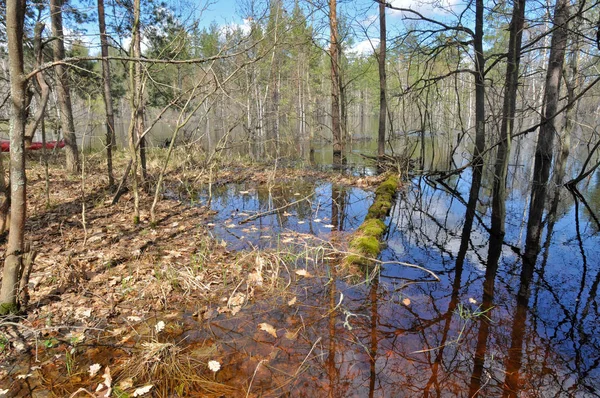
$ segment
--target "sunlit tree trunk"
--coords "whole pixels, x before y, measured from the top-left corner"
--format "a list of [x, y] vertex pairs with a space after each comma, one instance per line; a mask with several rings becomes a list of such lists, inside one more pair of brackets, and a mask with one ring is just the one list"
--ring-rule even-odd
[[513, 131], [516, 106], [517, 89], [519, 77], [520, 54], [525, 11], [525, 0], [516, 0], [513, 5], [513, 12], [510, 27], [505, 87], [504, 91], [503, 110], [500, 134], [500, 143], [497, 154], [495, 168], [492, 207], [492, 232], [503, 236], [505, 232], [505, 226], [506, 210], [505, 205], [507, 172], [511, 146], [511, 135]]
[[379, 3], [380, 38], [380, 45], [378, 57], [380, 91], [379, 127], [378, 125], [378, 156], [382, 157], [385, 153], [385, 139], [386, 131], [387, 109], [386, 92], [387, 92], [386, 69], [386, 26], [385, 3]]
[[342, 146], [341, 111], [340, 62], [340, 47], [337, 20], [337, 0], [329, 0], [329, 7], [330, 37], [330, 47], [329, 51], [331, 66], [331, 124], [333, 139], [333, 151], [334, 163], [338, 158], [341, 162]]
[[[571, 34], [572, 40], [572, 46], [568, 58], [568, 66], [565, 68], [564, 75], [565, 84], [567, 92], [567, 108], [565, 113], [564, 124], [560, 136], [558, 148], [558, 155], [555, 166], [555, 174], [554, 181], [557, 186], [562, 185], [566, 170], [566, 164], [570, 153], [571, 135], [574, 129], [574, 114], [577, 108], [576, 91], [578, 84], [582, 78], [579, 72], [579, 60], [581, 48], [581, 38], [578, 31]], [[577, 18], [578, 24], [583, 22], [581, 18]]]
[[[143, 122], [143, 107], [142, 105], [143, 91], [140, 74], [141, 70], [137, 62], [131, 61], [129, 65], [130, 94], [131, 96], [131, 118], [129, 128], [129, 147], [131, 159], [132, 187], [134, 198], [134, 209], [133, 220], [134, 224], [138, 224], [140, 220], [139, 201], [139, 187], [138, 164], [138, 156], [136, 148], [140, 125], [139, 124], [140, 114]], [[135, 0], [133, 5], [134, 7], [134, 18], [132, 30], [132, 39], [130, 53], [133, 58], [139, 57], [140, 26], [140, 0]]]
[[[135, 112], [135, 123], [136, 137], [139, 142], [139, 148], [142, 182], [147, 182], [146, 142], [143, 133], [145, 129], [145, 102], [142, 63], [137, 61], [134, 66], [137, 102]], [[141, 9], [141, 5], [140, 0], [134, 0], [134, 28], [136, 31], [132, 38], [133, 48], [133, 57], [140, 60], [142, 56], [141, 49], [141, 31], [140, 27]]]
[[567, 42], [569, 10], [569, 0], [557, 0], [554, 15], [554, 30], [551, 41], [544, 98], [544, 106], [538, 140], [536, 148], [530, 208], [528, 222], [526, 244], [526, 256], [536, 255], [539, 250], [539, 245], [542, 227], [541, 222], [545, 206], [545, 200], [547, 192], [547, 185], [553, 157], [553, 144], [557, 126], [555, 115], [558, 109], [561, 74], [563, 67]]
[[114, 180], [112, 158], [112, 151], [115, 146], [115, 131], [111, 85], [110, 62], [107, 57], [109, 56], [108, 51], [109, 47], [108, 42], [108, 38], [106, 32], [104, 4], [104, 0], [98, 0], [97, 5], [101, 47], [101, 53], [103, 58], [102, 63], [103, 87], [103, 94], [105, 107], [106, 119], [105, 123], [106, 127], [106, 137], [105, 142], [107, 157], [107, 173], [109, 181], [109, 186], [114, 186]]
[[6, 31], [8, 43], [11, 101], [10, 136], [10, 175], [11, 215], [10, 228], [4, 263], [2, 285], [0, 291], [0, 315], [17, 312], [17, 290], [23, 262], [24, 238], [24, 231], [26, 216], [26, 180], [24, 143], [25, 123], [26, 81], [24, 77], [23, 52], [24, 17], [26, 8], [26, 0], [6, 0]]
[[[60, 112], [60, 117], [63, 135], [65, 141], [66, 163], [67, 170], [73, 173], [79, 172], [79, 162], [73, 115], [72, 108], [69, 85], [68, 72], [67, 68], [62, 64], [58, 63], [55, 67], [56, 77], [56, 90]], [[50, 5], [52, 28], [54, 51], [54, 62], [62, 61], [65, 57], [64, 40], [62, 18], [62, 0], [50, 0]]]
[[475, 126], [476, 130], [475, 147], [473, 162], [475, 167], [482, 167], [483, 161], [482, 155], [485, 147], [485, 61], [483, 51], [483, 33], [484, 7], [483, 0], [476, 0], [476, 17], [474, 41], [475, 59]]

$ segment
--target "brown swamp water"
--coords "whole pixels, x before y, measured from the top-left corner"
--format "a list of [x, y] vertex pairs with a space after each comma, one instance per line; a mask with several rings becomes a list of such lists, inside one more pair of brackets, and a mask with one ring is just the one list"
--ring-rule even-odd
[[[423, 177], [415, 177], [399, 197], [387, 221], [386, 247], [379, 259], [387, 262], [374, 282], [354, 286], [337, 279], [325, 263], [321, 278], [292, 278], [291, 293], [297, 296], [299, 305], [287, 306], [288, 297], [273, 298], [245, 309], [242, 319], [214, 319], [208, 326], [190, 325], [189, 329], [207, 331], [215, 341], [223, 341], [224, 369], [220, 377], [262, 395], [417, 397], [422, 396], [455, 396], [600, 397], [600, 332], [598, 288], [600, 284], [600, 200], [600, 173], [596, 173], [581, 184], [581, 194], [550, 185], [538, 255], [524, 258], [530, 188], [531, 159], [525, 151], [514, 158], [508, 185], [506, 235], [501, 243], [490, 234], [491, 174], [485, 172], [473, 229], [463, 232], [471, 177], [469, 170], [441, 184]], [[214, 196], [212, 206], [218, 213], [213, 233], [237, 248], [277, 246], [290, 230], [313, 234], [325, 239], [343, 231], [352, 231], [359, 225], [373, 197], [363, 190], [324, 183], [282, 187], [270, 192], [239, 185], [226, 186]], [[257, 211], [273, 208], [313, 192], [312, 201], [234, 228], [222, 227]], [[427, 273], [394, 263], [395, 261], [412, 263], [428, 269], [441, 278], [437, 283]], [[258, 322], [273, 324], [277, 330], [277, 339], [257, 329]]]

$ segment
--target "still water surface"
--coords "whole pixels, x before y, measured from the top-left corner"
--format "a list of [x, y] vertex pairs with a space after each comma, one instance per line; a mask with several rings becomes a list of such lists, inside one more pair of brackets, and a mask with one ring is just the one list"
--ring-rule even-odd
[[[328, 284], [328, 278], [296, 279], [291, 286], [301, 305], [290, 309], [283, 297], [256, 304], [237, 320], [216, 318], [209, 327], [215, 339], [229, 342], [221, 347], [228, 356], [223, 378], [234, 382], [241, 375], [253, 374], [252, 391], [273, 394], [293, 391], [311, 396], [377, 396], [386, 397], [455, 396], [600, 397], [600, 333], [598, 288], [600, 283], [600, 239], [598, 229], [600, 174], [596, 173], [584, 182], [583, 200], [562, 188], [551, 187], [544, 221], [539, 253], [532, 258], [523, 258], [527, 224], [530, 166], [524, 161], [511, 167], [505, 236], [502, 243], [490, 237], [491, 178], [485, 176], [472, 231], [463, 231], [471, 178], [469, 170], [442, 183], [415, 175], [405, 184], [387, 221], [386, 247], [379, 258], [385, 262], [379, 276], [370, 284], [352, 285], [340, 280]], [[358, 228], [374, 196], [369, 192], [328, 183], [307, 183], [293, 186], [276, 186], [271, 190], [249, 185], [230, 185], [214, 191], [211, 207], [217, 211], [212, 232], [235, 248], [276, 247], [292, 233], [309, 234], [328, 239]], [[256, 323], [267, 320], [281, 331], [301, 331], [291, 338], [270, 339], [256, 331]], [[309, 196], [307, 200], [278, 212], [247, 223], [238, 223], [254, 213], [278, 207]], [[439, 283], [426, 273], [395, 262], [418, 264], [439, 276]], [[355, 161], [353, 171], [371, 169]]]

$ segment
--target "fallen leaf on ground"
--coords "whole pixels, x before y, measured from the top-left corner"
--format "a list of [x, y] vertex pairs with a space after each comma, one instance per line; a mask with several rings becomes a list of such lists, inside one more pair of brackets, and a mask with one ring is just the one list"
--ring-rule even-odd
[[118, 385], [121, 390], [126, 390], [132, 387], [133, 387], [133, 379], [131, 378], [127, 378], [123, 380], [118, 384]]
[[300, 276], [303, 276], [309, 278], [313, 276], [308, 272], [309, 271], [302, 269], [298, 269], [300, 270], [296, 270], [295, 273]]
[[218, 361], [212, 360], [207, 363], [208, 367], [212, 372], [216, 372], [220, 370], [221, 366], [221, 365]]
[[90, 365], [89, 370], [90, 377], [94, 377], [98, 372], [101, 368], [101, 365], [97, 363], [96, 364]]
[[274, 327], [267, 323], [261, 323], [257, 326], [259, 326], [259, 329], [264, 331], [276, 338], [277, 338], [277, 335], [276, 330]]
[[110, 397], [112, 390], [112, 378], [110, 374], [110, 368], [107, 366], [103, 375], [104, 382], [99, 384], [95, 390], [97, 398], [98, 397], [106, 397], [106, 398]]
[[243, 304], [246, 298], [245, 294], [237, 292], [236, 294], [229, 298], [227, 304], [229, 307], [240, 306]]
[[153, 387], [153, 385], [147, 385], [136, 389], [133, 394], [133, 397], [136, 397], [144, 395], [149, 392]]

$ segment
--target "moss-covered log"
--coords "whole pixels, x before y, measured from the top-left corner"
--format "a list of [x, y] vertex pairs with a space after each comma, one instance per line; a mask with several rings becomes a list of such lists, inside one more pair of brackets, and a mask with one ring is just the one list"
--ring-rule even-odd
[[387, 229], [383, 221], [388, 216], [395, 198], [399, 183], [397, 174], [390, 174], [378, 187], [375, 192], [376, 193], [374, 201], [370, 207], [364, 221], [351, 239], [349, 246], [351, 254], [346, 259], [347, 265], [370, 265], [372, 259], [377, 257], [381, 250], [380, 240]]

